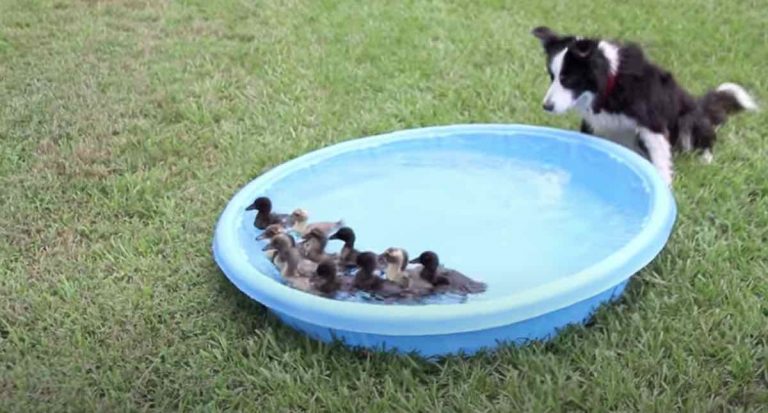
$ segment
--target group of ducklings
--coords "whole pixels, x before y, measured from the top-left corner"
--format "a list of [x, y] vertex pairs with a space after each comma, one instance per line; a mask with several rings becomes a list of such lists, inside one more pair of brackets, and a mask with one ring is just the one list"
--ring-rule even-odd
[[[260, 196], [245, 210], [257, 210], [253, 226], [263, 231], [256, 240], [269, 240], [263, 249], [276, 267], [287, 284], [299, 290], [333, 299], [338, 293], [352, 293], [360, 290], [387, 301], [411, 300], [437, 293], [471, 294], [485, 292], [487, 284], [472, 279], [457, 271], [441, 266], [437, 254], [427, 250], [411, 261], [403, 248], [388, 248], [381, 254], [365, 251], [358, 251], [355, 247], [356, 236], [354, 231], [340, 222], [308, 222], [308, 212], [298, 208], [290, 214], [273, 213], [270, 198]], [[330, 239], [345, 242], [339, 253], [327, 253], [325, 249]], [[296, 234], [300, 240], [298, 244], [292, 234]]]

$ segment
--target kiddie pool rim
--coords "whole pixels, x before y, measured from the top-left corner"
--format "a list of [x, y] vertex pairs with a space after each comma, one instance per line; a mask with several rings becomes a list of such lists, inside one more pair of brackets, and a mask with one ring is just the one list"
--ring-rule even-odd
[[[464, 124], [411, 129], [351, 140], [317, 150], [279, 165], [245, 185], [227, 204], [217, 223], [213, 243], [213, 257], [224, 273], [237, 288], [270, 309], [308, 323], [333, 329], [372, 334], [421, 336], [482, 330], [507, 325], [561, 309], [595, 296], [624, 282], [650, 262], [663, 248], [671, 232], [676, 217], [676, 205], [670, 188], [664, 183], [650, 163], [630, 150], [606, 140], [575, 132], [545, 127], [511, 124]], [[263, 274], [247, 262], [247, 255], [237, 241], [237, 229], [244, 209], [257, 196], [267, 191], [273, 183], [290, 174], [345, 152], [411, 139], [432, 139], [467, 133], [499, 134], [511, 139], [518, 134], [570, 141], [577, 139], [578, 143], [606, 153], [635, 172], [644, 182], [651, 201], [650, 215], [646, 217], [643, 229], [625, 245], [601, 261], [576, 273], [526, 291], [494, 299], [456, 304], [434, 304], [415, 306], [382, 305], [331, 300], [297, 291]]]

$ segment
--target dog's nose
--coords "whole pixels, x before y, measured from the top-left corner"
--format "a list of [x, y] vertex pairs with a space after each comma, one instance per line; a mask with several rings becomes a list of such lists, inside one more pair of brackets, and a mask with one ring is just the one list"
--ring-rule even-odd
[[542, 108], [546, 111], [550, 112], [554, 109], [554, 105], [552, 103], [548, 102], [544, 102], [542, 105]]

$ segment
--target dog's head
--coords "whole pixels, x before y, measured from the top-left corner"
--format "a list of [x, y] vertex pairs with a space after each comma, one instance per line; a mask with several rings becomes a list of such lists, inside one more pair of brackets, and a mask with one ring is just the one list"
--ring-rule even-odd
[[586, 108], [592, 106], [596, 96], [602, 96], [609, 82], [609, 77], [614, 76], [618, 67], [618, 47], [610, 43], [594, 39], [580, 38], [568, 35], [560, 35], [545, 27], [537, 27], [531, 33], [540, 40], [547, 57], [547, 67], [551, 80], [551, 84], [543, 100], [543, 109], [555, 113], [563, 113], [575, 107]]

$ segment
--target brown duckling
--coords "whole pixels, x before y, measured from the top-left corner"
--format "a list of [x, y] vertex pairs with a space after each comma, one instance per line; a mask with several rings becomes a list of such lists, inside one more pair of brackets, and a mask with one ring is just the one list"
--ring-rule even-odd
[[290, 235], [283, 233], [284, 234], [279, 234], [272, 238], [269, 243], [262, 248], [265, 254], [272, 262], [282, 272], [284, 264], [279, 257], [279, 252], [285, 249], [297, 246], [296, 245], [295, 240]]
[[303, 240], [299, 247], [300, 247], [300, 251], [305, 258], [318, 263], [327, 259], [335, 259], [338, 257], [334, 254], [327, 254], [325, 251], [328, 241], [326, 234], [318, 228], [314, 228], [303, 236]]
[[292, 229], [303, 236], [310, 232], [312, 230], [317, 228], [323, 232], [326, 236], [343, 225], [343, 221], [340, 220], [336, 222], [318, 222], [308, 223], [309, 215], [307, 211], [303, 209], [295, 209], [291, 215], [292, 224]]
[[315, 275], [310, 280], [314, 292], [319, 295], [329, 298], [333, 298], [340, 290], [349, 290], [351, 287], [351, 280], [347, 277], [339, 277], [336, 263], [332, 260], [325, 260], [318, 265]]
[[273, 249], [268, 249], [270, 250], [264, 250], [265, 257], [271, 262], [276, 265], [275, 263], [275, 259], [277, 256], [277, 250]]
[[485, 283], [473, 280], [465, 275], [455, 270], [440, 266], [438, 255], [431, 251], [425, 251], [418, 257], [409, 262], [423, 265], [420, 274], [420, 278], [434, 284], [436, 292], [448, 292], [462, 294], [472, 294], [486, 292], [487, 286]]
[[278, 253], [280, 260], [285, 263], [281, 274], [285, 281], [291, 286], [297, 289], [307, 292], [312, 292], [313, 290], [311, 279], [316, 273], [318, 265], [311, 261], [304, 259], [299, 252], [297, 248], [293, 247], [283, 250]]
[[328, 238], [332, 240], [340, 240], [344, 242], [344, 244], [339, 254], [339, 261], [341, 265], [348, 267], [353, 267], [357, 265], [357, 258], [359, 254], [359, 251], [355, 249], [354, 245], [356, 240], [356, 236], [353, 230], [349, 227], [344, 226]]
[[245, 209], [247, 211], [256, 210], [257, 214], [254, 221], [254, 226], [259, 229], [263, 229], [272, 224], [290, 225], [290, 215], [284, 214], [273, 213], [271, 200], [267, 197], [259, 197], [254, 200], [254, 202]]
[[302, 257], [297, 248], [289, 248], [289, 249], [282, 251], [280, 257], [285, 263], [285, 268], [283, 272], [283, 276], [288, 278], [295, 277], [311, 277], [317, 269], [317, 264]]
[[307, 277], [311, 276], [317, 268], [317, 264], [302, 257], [292, 237], [286, 234], [280, 234], [272, 239], [270, 243], [264, 247], [264, 251], [271, 250], [276, 250], [276, 254], [273, 261], [284, 278]]
[[389, 280], [383, 279], [374, 274], [377, 267], [377, 255], [371, 252], [362, 252], [357, 258], [358, 271], [355, 275], [353, 283], [353, 287], [359, 290], [365, 291], [383, 298], [388, 299], [404, 297], [405, 293], [403, 287]]
[[279, 234], [286, 233], [285, 227], [281, 224], [272, 224], [267, 226], [261, 234], [256, 237], [256, 240], [272, 239], [274, 237]]

